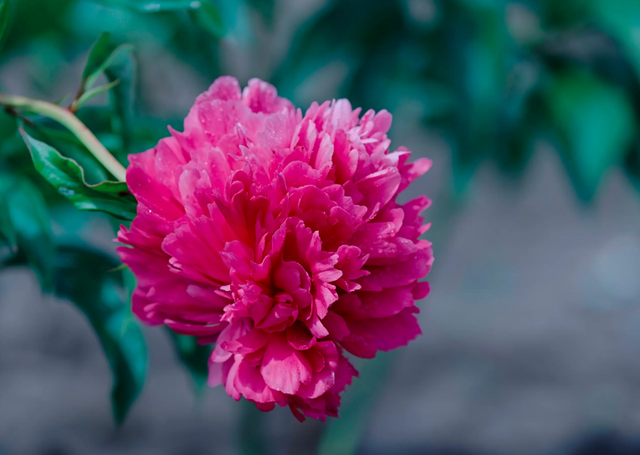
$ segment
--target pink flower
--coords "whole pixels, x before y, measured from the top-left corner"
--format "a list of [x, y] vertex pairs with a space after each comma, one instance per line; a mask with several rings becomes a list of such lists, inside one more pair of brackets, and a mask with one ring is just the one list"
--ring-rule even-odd
[[137, 216], [129, 229], [122, 227], [117, 240], [129, 246], [117, 248], [122, 261], [130, 267], [139, 281], [132, 300], [134, 314], [149, 325], [165, 324], [178, 333], [198, 337], [200, 343], [217, 343], [209, 361], [211, 387], [223, 383], [228, 394], [238, 401], [243, 396], [265, 411], [288, 405], [297, 418], [337, 416], [341, 393], [357, 373], [343, 352], [366, 358], [407, 344], [420, 333], [415, 302], [429, 294], [429, 284], [417, 281], [428, 274], [433, 260], [430, 242], [418, 239], [428, 228], [419, 215], [431, 202], [424, 196], [399, 205], [395, 197], [432, 165], [426, 158], [408, 164], [410, 152], [403, 148], [389, 154], [391, 115], [386, 111], [361, 113], [346, 100], [312, 104], [304, 115], [267, 83], [254, 79], [242, 93], [235, 78], [221, 77], [197, 99], [184, 124], [184, 133], [172, 132], [153, 149], [131, 157], [126, 181], [139, 202]]

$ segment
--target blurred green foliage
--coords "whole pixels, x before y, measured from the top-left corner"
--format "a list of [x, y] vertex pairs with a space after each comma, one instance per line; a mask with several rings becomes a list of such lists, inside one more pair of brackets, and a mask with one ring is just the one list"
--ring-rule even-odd
[[[297, 25], [282, 61], [269, 62], [270, 79], [283, 94], [303, 106], [309, 102], [301, 88], [321, 82], [333, 68], [343, 68], [335, 94], [366, 108], [419, 112], [421, 125], [442, 134], [450, 147], [453, 165], [452, 188], [457, 196], [467, 193], [477, 168], [484, 163], [492, 163], [510, 180], [520, 179], [539, 144], [548, 143], [558, 152], [580, 200], [591, 201], [610, 170], [619, 166], [640, 191], [640, 139], [637, 126], [640, 113], [640, 1], [630, 0], [329, 0]], [[7, 70], [0, 78], [0, 93], [18, 78], [21, 86], [52, 99], [59, 96], [59, 72], [86, 58], [85, 70], [74, 73], [78, 89], [63, 101], [124, 166], [128, 155], [146, 150], [167, 134], [166, 124], [180, 125], [181, 118], [161, 118], [139, 97], [139, 53], [157, 49], [209, 81], [226, 71], [221, 48], [235, 45], [262, 48], [261, 35], [277, 32], [278, 14], [286, 12], [272, 0], [0, 0], [0, 64]], [[98, 210], [128, 221], [135, 211], [135, 201], [120, 182], [109, 182], [110, 174], [74, 135], [49, 118], [20, 113], [31, 155], [18, 131], [17, 111], [0, 111], [0, 265], [30, 265], [44, 289], [72, 301], [94, 328], [114, 373], [113, 407], [116, 420], [121, 422], [143, 386], [146, 373], [146, 352], [143, 335], [128, 308], [134, 281], [129, 271], [119, 269], [113, 251], [99, 251], [79, 241], [71, 242], [54, 233], [51, 213], [65, 214], [70, 206], [93, 211], [85, 217], [66, 217], [57, 223], [79, 232], [88, 218], [108, 224], [112, 220]], [[321, 445], [322, 453], [354, 453], [371, 407], [371, 399], [383, 380], [373, 379], [344, 403], [345, 427], [332, 422]], [[199, 346], [194, 339], [169, 333], [178, 360], [186, 367], [197, 389], [206, 382], [209, 347]], [[371, 376], [382, 378], [388, 358], [370, 363]], [[247, 432], [257, 431], [252, 422], [243, 425]], [[162, 98], [173, 94], [153, 93]]]
[[367, 108], [394, 110], [407, 103], [419, 104], [425, 126], [438, 130], [447, 138], [451, 148], [454, 167], [453, 181], [458, 192], [464, 192], [478, 165], [489, 159], [508, 176], [520, 177], [538, 141], [547, 141], [557, 147], [580, 199], [587, 201], [593, 198], [603, 178], [613, 166], [622, 166], [635, 184], [640, 175], [637, 125], [639, 110], [640, 45], [637, 41], [637, 28], [640, 23], [640, 3], [631, 0], [519, 1], [493, 0], [390, 0], [386, 1], [341, 0], [330, 2], [298, 30], [291, 50], [275, 78], [285, 88], [297, 87], [331, 63], [339, 61], [348, 68], [338, 93]]
[[0, 170], [0, 196], [3, 208], [2, 227], [0, 231], [5, 242], [1, 259], [8, 265], [27, 263], [33, 268], [44, 291], [50, 291], [53, 286], [53, 237], [50, 217], [43, 197], [39, 190], [27, 178]]
[[59, 245], [56, 252], [56, 268], [55, 272], [56, 294], [73, 302], [78, 309], [87, 317], [101, 343], [113, 373], [114, 381], [112, 392], [112, 401], [115, 420], [119, 423], [123, 422], [129, 409], [142, 389], [146, 377], [147, 359], [146, 345], [139, 325], [130, 310], [122, 272], [115, 272], [120, 262], [104, 253], [82, 245]]

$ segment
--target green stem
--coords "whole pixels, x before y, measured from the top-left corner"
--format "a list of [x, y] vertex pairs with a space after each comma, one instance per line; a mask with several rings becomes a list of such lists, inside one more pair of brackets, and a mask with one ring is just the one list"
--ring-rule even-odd
[[0, 94], [0, 104], [9, 107], [22, 109], [29, 112], [42, 115], [58, 122], [72, 132], [105, 168], [117, 179], [121, 181], [126, 181], [126, 170], [110, 153], [84, 124], [72, 113], [68, 110], [55, 104], [44, 101], [32, 99], [20, 96]]
[[264, 455], [269, 453], [264, 425], [265, 422], [264, 413], [257, 409], [255, 404], [243, 399], [241, 402], [242, 410], [238, 431], [240, 451], [241, 455]]

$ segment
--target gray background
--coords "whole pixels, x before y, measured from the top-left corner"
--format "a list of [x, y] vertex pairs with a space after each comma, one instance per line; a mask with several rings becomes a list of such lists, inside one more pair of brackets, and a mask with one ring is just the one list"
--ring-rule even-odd
[[[516, 186], [503, 181], [491, 166], [481, 168], [466, 201], [453, 216], [437, 216], [448, 209], [438, 204], [451, 175], [448, 153], [439, 137], [424, 133], [412, 120], [411, 106], [396, 113], [393, 146], [406, 145], [418, 155], [434, 159], [434, 168], [411, 189], [412, 194], [426, 193], [435, 200], [431, 211], [440, 242], [431, 278], [432, 293], [421, 305], [420, 321], [425, 334], [398, 353], [390, 379], [376, 403], [361, 452], [370, 454], [427, 453], [427, 448], [454, 448], [475, 453], [524, 455], [554, 453], [588, 434], [611, 430], [629, 436], [640, 434], [640, 279], [640, 214], [637, 195], [618, 171], [609, 173], [591, 207], [580, 206], [557, 155], [540, 146], [523, 180]], [[148, 383], [122, 430], [112, 424], [109, 397], [111, 375], [103, 353], [85, 318], [68, 304], [40, 295], [35, 278], [25, 269], [0, 271], [0, 454], [237, 454], [233, 436], [241, 408], [218, 387], [196, 398], [186, 374], [178, 366], [164, 333], [158, 329], [146, 329], [150, 353]], [[143, 98], [148, 110], [158, 116], [184, 112], [209, 83], [156, 48], [140, 49], [142, 61]], [[274, 35], [264, 34], [264, 52], [250, 52], [230, 42], [224, 56], [229, 72], [243, 78], [268, 73], [270, 63], [286, 50], [284, 44], [297, 19], [322, 2], [280, 2], [284, 15]], [[33, 69], [18, 57], [0, 73], [1, 84], [11, 92], [44, 96], [36, 88], [24, 86], [21, 75]], [[61, 68], [51, 85], [54, 94], [74, 88], [85, 56]], [[301, 430], [286, 409], [273, 412], [274, 439], [280, 441]], [[88, 241], [111, 249], [107, 226], [97, 223], [79, 234]], [[332, 96], [333, 72], [329, 71], [309, 98]]]

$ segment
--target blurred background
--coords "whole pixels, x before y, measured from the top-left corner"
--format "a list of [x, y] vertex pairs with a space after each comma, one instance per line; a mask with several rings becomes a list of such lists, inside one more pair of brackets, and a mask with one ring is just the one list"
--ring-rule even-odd
[[[341, 419], [299, 424], [285, 408], [263, 415], [233, 401], [222, 388], [204, 389], [181, 367], [165, 331], [143, 327], [148, 351], [147, 382], [121, 428], [113, 423], [109, 393], [113, 378], [99, 341], [81, 311], [48, 293], [42, 266], [17, 259], [6, 247], [0, 253], [0, 363], [0, 455], [177, 454], [537, 455], [640, 454], [640, 134], [640, 3], [636, 0], [197, 0], [9, 0], [8, 30], [0, 54], [0, 92], [54, 101], [76, 93], [90, 47], [103, 30], [111, 32], [114, 41], [135, 46], [127, 70], [125, 114], [126, 142], [108, 115], [119, 107], [104, 93], [78, 114], [120, 159], [153, 146], [171, 124], [178, 129], [195, 98], [219, 75], [232, 74], [244, 84], [251, 76], [268, 80], [303, 110], [312, 102], [347, 96], [355, 107], [387, 109], [393, 114], [392, 149], [402, 145], [434, 161], [433, 169], [407, 191], [406, 199], [424, 193], [435, 201], [425, 216], [434, 224], [426, 237], [434, 243], [436, 258], [431, 275], [432, 293], [421, 305], [420, 321], [424, 334], [407, 347], [359, 365], [362, 375], [345, 393]], [[106, 216], [79, 214], [35, 173], [11, 117], [0, 114], [0, 170], [28, 181], [43, 209], [56, 245], [80, 241], [112, 258], [112, 226]], [[99, 168], [87, 178], [105, 178]]]

